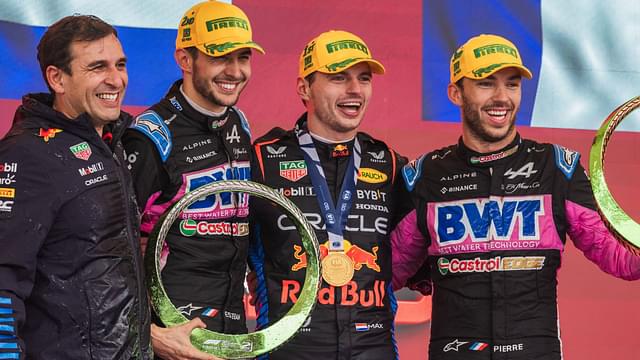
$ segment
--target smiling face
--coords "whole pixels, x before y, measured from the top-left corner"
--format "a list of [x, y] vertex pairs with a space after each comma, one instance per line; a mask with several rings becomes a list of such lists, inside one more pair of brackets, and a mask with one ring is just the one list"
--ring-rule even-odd
[[448, 90], [450, 100], [461, 108], [464, 143], [472, 149], [484, 153], [498, 150], [509, 144], [516, 137], [515, 124], [516, 115], [519, 109], [521, 100], [521, 72], [515, 68], [506, 68], [496, 72], [484, 79], [474, 80], [467, 78], [463, 78], [461, 87], [455, 84], [450, 84]]
[[359, 63], [339, 73], [327, 74], [317, 71], [311, 84], [305, 79], [298, 79], [298, 93], [306, 104], [308, 115], [308, 127], [310, 131], [327, 139], [340, 141], [350, 139], [354, 137], [365, 113], [370, 98], [372, 94], [372, 75], [368, 63]]
[[251, 50], [246, 47], [218, 57], [209, 56], [203, 53], [198, 53], [194, 58], [182, 49], [177, 50], [176, 57], [184, 72], [184, 80], [183, 91], [199, 105], [213, 112], [223, 112], [226, 107], [235, 105], [251, 76]]
[[73, 41], [70, 46], [71, 61], [69, 74], [51, 65], [47, 70], [53, 79], [50, 83], [55, 93], [54, 108], [64, 114], [72, 120], [85, 112], [89, 115], [100, 133], [102, 126], [119, 118], [122, 104], [128, 80], [125, 55], [119, 41], [115, 35], [111, 34], [103, 38], [92, 41]]

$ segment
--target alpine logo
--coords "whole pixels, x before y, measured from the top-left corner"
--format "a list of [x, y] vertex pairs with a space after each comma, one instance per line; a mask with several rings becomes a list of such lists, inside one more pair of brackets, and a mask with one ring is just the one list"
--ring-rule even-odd
[[512, 180], [519, 176], [525, 176], [523, 177], [528, 178], [532, 175], [538, 172], [538, 171], [534, 169], [534, 163], [532, 162], [528, 162], [528, 163], [521, 167], [521, 168], [514, 172], [512, 168], [509, 168], [504, 174], [508, 179]]
[[541, 270], [544, 266], [545, 256], [514, 257], [505, 257], [495, 256], [497, 257], [486, 259], [477, 258], [471, 259], [460, 259], [456, 258], [448, 259], [444, 257], [439, 258], [437, 262], [439, 272], [443, 275], [450, 273], [479, 273], [501, 271], [534, 270]]

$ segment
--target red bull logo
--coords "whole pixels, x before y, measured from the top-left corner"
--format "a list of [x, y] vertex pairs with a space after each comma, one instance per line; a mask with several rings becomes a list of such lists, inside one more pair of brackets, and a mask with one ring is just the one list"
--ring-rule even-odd
[[332, 151], [331, 156], [334, 158], [341, 157], [345, 157], [349, 156], [349, 151], [347, 146], [343, 144], [337, 144]]
[[43, 138], [45, 142], [48, 142], [50, 138], [54, 138], [56, 134], [63, 131], [63, 130], [55, 128], [47, 129], [40, 128], [38, 136]]
[[[361, 289], [355, 281], [351, 281], [347, 284], [341, 287], [339, 296], [336, 295], [336, 287], [332, 286], [324, 287], [319, 290], [318, 295], [317, 302], [322, 305], [334, 305], [337, 303], [344, 306], [350, 306], [359, 305], [363, 307], [384, 307], [383, 301], [386, 294], [385, 281], [381, 280], [375, 280], [372, 289]], [[296, 303], [301, 289], [301, 283], [295, 280], [282, 280], [281, 301], [282, 304], [289, 302]]]
[[[378, 246], [373, 246], [371, 253], [365, 250], [356, 245], [352, 245], [349, 241], [344, 240], [344, 245], [345, 253], [351, 260], [353, 262], [354, 270], [361, 270], [363, 266], [380, 273], [381, 269], [377, 263], [377, 256]], [[294, 245], [294, 258], [298, 261], [292, 265], [291, 270], [295, 272], [307, 267], [307, 257], [302, 247], [298, 245]], [[320, 260], [324, 259], [329, 254], [328, 241], [319, 245], [320, 255]]]

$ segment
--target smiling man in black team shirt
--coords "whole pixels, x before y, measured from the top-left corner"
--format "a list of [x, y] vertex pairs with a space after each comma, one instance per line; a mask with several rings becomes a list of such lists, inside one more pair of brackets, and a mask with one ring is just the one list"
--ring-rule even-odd
[[138, 214], [130, 176], [126, 166], [121, 136], [132, 120], [130, 115], [120, 110], [128, 82], [127, 61], [115, 28], [95, 16], [73, 15], [61, 19], [49, 27], [38, 44], [38, 58], [43, 76], [50, 93], [27, 93], [16, 113], [12, 127], [0, 143], [0, 245], [0, 359], [150, 359], [149, 312], [138, 240], [139, 235]]

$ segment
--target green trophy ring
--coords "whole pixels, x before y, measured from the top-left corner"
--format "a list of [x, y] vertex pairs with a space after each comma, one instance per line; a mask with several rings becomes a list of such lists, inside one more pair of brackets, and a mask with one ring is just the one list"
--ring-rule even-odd
[[288, 199], [267, 186], [248, 181], [219, 181], [201, 187], [188, 193], [171, 207], [158, 222], [149, 238], [145, 259], [145, 265], [147, 273], [147, 284], [149, 288], [152, 305], [156, 313], [165, 325], [169, 327], [183, 324], [189, 321], [172, 303], [168, 297], [161, 280], [159, 259], [166, 236], [173, 223], [184, 209], [197, 200], [212, 194], [223, 192], [242, 192], [272, 201], [284, 209], [294, 223], [301, 236], [302, 242], [307, 255], [307, 267], [305, 281], [298, 300], [285, 316], [270, 326], [254, 333], [234, 335], [219, 333], [203, 329], [194, 329], [191, 335], [191, 343], [200, 350], [227, 359], [252, 358], [273, 350], [293, 336], [302, 326], [315, 305], [320, 282], [320, 270], [318, 241], [312, 228], [300, 210]]
[[631, 251], [640, 255], [640, 225], [625, 213], [612, 196], [605, 181], [604, 170], [604, 162], [605, 152], [609, 141], [615, 129], [627, 115], [640, 106], [640, 95], [628, 101], [613, 111], [603, 123], [596, 135], [590, 153], [590, 180], [596, 202], [602, 216], [610, 229], [622, 243]]

